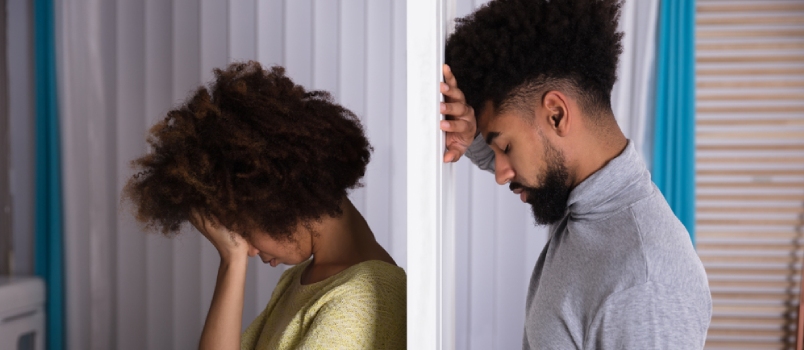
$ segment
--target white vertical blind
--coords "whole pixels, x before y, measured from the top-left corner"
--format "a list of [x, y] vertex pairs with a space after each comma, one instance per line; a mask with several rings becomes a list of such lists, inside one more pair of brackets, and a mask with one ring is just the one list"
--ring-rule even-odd
[[[182, 349], [196, 346], [213, 291], [219, 258], [213, 247], [197, 233], [189, 230], [172, 239], [142, 233], [127, 208], [118, 209], [120, 188], [132, 173], [128, 162], [146, 152], [145, 135], [149, 126], [164, 117], [166, 112], [212, 78], [212, 68], [224, 67], [228, 62], [255, 59], [266, 65], [285, 65], [291, 78], [309, 88], [324, 89], [359, 116], [375, 149], [362, 189], [351, 194], [381, 243], [401, 266], [406, 267], [405, 102], [405, 3], [393, 1], [358, 1], [258, 0], [242, 1], [185, 0], [132, 2], [125, 0], [57, 1], [57, 36], [64, 165], [68, 348], [77, 349]], [[244, 327], [264, 308], [283, 269], [273, 269], [254, 260], [248, 268]]]
[[9, 183], [12, 211], [11, 215], [12, 245], [14, 252], [11, 273], [15, 275], [33, 275], [34, 197], [34, 127], [33, 53], [32, 2], [24, 0], [6, 0], [7, 27], [6, 32], [8, 85], [14, 88], [8, 89], [9, 137]]

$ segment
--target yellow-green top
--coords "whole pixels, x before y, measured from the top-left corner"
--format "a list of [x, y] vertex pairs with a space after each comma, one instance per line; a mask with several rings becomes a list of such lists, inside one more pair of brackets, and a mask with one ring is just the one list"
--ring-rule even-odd
[[362, 262], [322, 281], [306, 285], [301, 285], [301, 276], [311, 259], [286, 271], [280, 279], [265, 310], [252, 322], [241, 337], [241, 349], [406, 349], [406, 276], [403, 269], [388, 263], [376, 260]]

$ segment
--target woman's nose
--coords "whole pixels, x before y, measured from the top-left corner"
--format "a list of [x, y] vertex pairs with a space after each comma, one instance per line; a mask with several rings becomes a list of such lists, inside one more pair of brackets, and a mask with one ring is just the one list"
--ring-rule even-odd
[[249, 257], [253, 257], [259, 254], [259, 250], [250, 244], [249, 245], [248, 253]]

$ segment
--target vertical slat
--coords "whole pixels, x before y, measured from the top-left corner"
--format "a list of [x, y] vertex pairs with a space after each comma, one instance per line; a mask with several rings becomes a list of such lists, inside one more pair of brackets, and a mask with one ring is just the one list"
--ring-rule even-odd
[[495, 292], [497, 283], [496, 269], [497, 259], [495, 243], [495, 234], [515, 234], [510, 232], [496, 233], [496, 200], [493, 175], [472, 166], [471, 175], [471, 206], [470, 219], [471, 227], [470, 250], [470, 300], [471, 304], [470, 315], [469, 338], [470, 349], [492, 349], [494, 345], [494, 338], [496, 334], [495, 310], [498, 298]]
[[407, 155], [406, 102], [406, 1], [393, 1], [392, 16], [393, 27], [392, 48], [392, 60], [390, 68], [392, 70], [391, 111], [388, 122], [391, 126], [393, 131], [391, 135], [392, 144], [391, 149], [391, 187], [390, 191], [391, 203], [391, 248], [389, 252], [393, 257], [398, 265], [404, 268], [407, 266], [407, 198], [406, 194], [407, 164]]
[[634, 31], [636, 23], [634, 13], [636, 9], [637, 3], [632, 1], [627, 1], [622, 7], [618, 30], [628, 34], [623, 37], [622, 42], [622, 51], [617, 69], [617, 79], [611, 93], [612, 109], [619, 125], [626, 137], [631, 137], [631, 119], [632, 121], [631, 109], [633, 76], [632, 71], [633, 70], [636, 40]]
[[[173, 42], [173, 1], [155, 0], [145, 1], [146, 12], [145, 17], [145, 112], [143, 116], [147, 128], [162, 119], [168, 109], [172, 107], [173, 101], [171, 88], [173, 81], [172, 59], [171, 49]], [[146, 339], [148, 348], [152, 349], [173, 347], [174, 330], [173, 325], [173, 266], [172, 241], [158, 234], [150, 234], [145, 237], [146, 243], [146, 311]]]
[[32, 54], [31, 1], [7, 0], [8, 22], [8, 70], [9, 86], [14, 86], [9, 91], [8, 107], [9, 111], [9, 137], [10, 147], [9, 164], [10, 176], [9, 181], [12, 206], [11, 230], [12, 234], [12, 245], [15, 252], [12, 273], [19, 275], [33, 275], [33, 199], [34, 195], [33, 186], [33, 153], [33, 89]]
[[[144, 54], [144, 22], [144, 3], [122, 0], [118, 0], [117, 5], [117, 71], [116, 80], [117, 134], [116, 189], [115, 193], [119, 193], [128, 178], [133, 175], [128, 162], [146, 151], [142, 133], [130, 132], [134, 130], [145, 130], [144, 110], [145, 98], [144, 73], [145, 69]], [[124, 215], [118, 220], [116, 242], [116, 269], [118, 278], [116, 282], [116, 335], [115, 344], [118, 349], [142, 349], [147, 347], [146, 335], [146, 303], [145, 238], [138, 229], [133, 217]]]
[[[205, 313], [199, 312], [198, 306], [201, 302], [202, 292], [198, 289], [201, 284], [201, 258], [199, 254], [202, 244], [209, 244], [203, 236], [194, 230], [188, 229], [172, 240], [172, 262], [173, 266], [172, 277], [172, 326], [173, 336], [172, 349], [188, 349], [197, 346], [200, 336]], [[172, 5], [172, 79], [172, 102], [181, 104], [197, 89], [201, 82], [201, 61], [199, 57], [201, 52], [200, 35], [200, 7], [196, 0], [173, 0]]]
[[312, 86], [307, 87], [319, 90], [324, 90], [330, 92], [337, 101], [340, 98], [339, 93], [339, 64], [340, 52], [339, 40], [340, 26], [339, 22], [340, 5], [340, 1], [316, 1], [313, 5], [313, 35], [312, 33], [313, 47]]
[[367, 77], [365, 98], [366, 102], [365, 124], [368, 138], [374, 148], [372, 159], [368, 166], [365, 179], [366, 187], [366, 205], [365, 212], [367, 221], [379, 243], [384, 247], [388, 248], [391, 242], [390, 231], [391, 200], [388, 195], [388, 190], [391, 185], [391, 160], [392, 134], [391, 125], [388, 121], [391, 111], [392, 73], [390, 69], [392, 34], [391, 8], [392, 4], [390, 0], [374, 0], [367, 3], [366, 27], [365, 29], [367, 37], [366, 76]]
[[[284, 64], [284, 4], [282, 0], [271, 0], [269, 1], [258, 1], [257, 6], [258, 19], [257, 46], [258, 60], [267, 68], [274, 64]], [[263, 310], [269, 301], [273, 290], [282, 273], [282, 269], [276, 269], [264, 264], [258, 259], [251, 259], [256, 268], [256, 298], [255, 311], [259, 313]], [[252, 320], [244, 320], [245, 325]]]
[[[358, 116], [365, 126], [366, 117], [366, 0], [352, 0], [341, 2], [340, 15], [340, 39], [341, 49], [339, 53], [339, 99], [342, 104]], [[352, 191], [349, 196], [355, 207], [366, 217], [366, 188], [357, 188]], [[376, 160], [372, 156], [372, 161]]]
[[[115, 327], [114, 308], [116, 274], [114, 236], [116, 226], [117, 180], [115, 176], [115, 136], [116, 132], [113, 109], [116, 87], [109, 83], [114, 81], [115, 32], [103, 32], [96, 29], [113, 22], [115, 17], [113, 1], [89, 6], [83, 3], [58, 3], [57, 8], [59, 29], [70, 28], [69, 32], [57, 31], [57, 35], [64, 34], [60, 39], [68, 39], [71, 45], [67, 46], [58, 40], [59, 50], [66, 62], [73, 62], [69, 71], [62, 70], [58, 82], [65, 81], [60, 87], [62, 106], [61, 121], [64, 163], [72, 166], [63, 168], [65, 211], [67, 215], [65, 222], [65, 270], [67, 274], [67, 330], [70, 334], [66, 340], [73, 348], [94, 349], [114, 348]], [[63, 86], [69, 86], [79, 93], [67, 90]], [[100, 49], [88, 50], [99, 43]]]
[[228, 49], [229, 45], [228, 25], [229, 21], [227, 2], [214, 0], [200, 0], [200, 26], [199, 30], [201, 39], [201, 67], [202, 81], [210, 81], [213, 75], [212, 70], [216, 68], [224, 67], [227, 63], [229, 53]]
[[470, 222], [471, 202], [471, 182], [470, 175], [473, 164], [465, 157], [455, 164], [455, 212], [456, 216], [455, 227], [455, 252], [456, 258], [455, 262], [456, 270], [455, 282], [456, 288], [455, 300], [456, 308], [455, 315], [456, 349], [469, 349], [469, 334], [471, 302], [471, 287], [470, 282], [473, 278], [470, 273], [470, 242], [472, 227]]
[[[226, 1], [210, 0], [200, 0], [200, 74], [203, 82], [209, 82], [213, 76], [212, 69], [224, 67], [228, 61], [228, 5]], [[199, 288], [201, 294], [199, 308], [201, 315], [206, 315], [210, 305], [215, 286], [219, 262], [219, 255], [210, 242], [202, 242], [200, 249], [201, 269], [200, 284]]]
[[9, 96], [8, 61], [8, 38], [7, 34], [8, 24], [7, 4], [5, 0], [0, 0], [0, 8], [6, 9], [0, 17], [0, 43], [2, 47], [0, 51], [0, 67], [6, 67], [0, 71], [0, 194], [0, 274], [11, 274], [12, 252], [11, 211], [12, 213], [9, 174], [10, 164], [9, 113], [8, 100]]
[[257, 58], [266, 68], [275, 65], [283, 65], [284, 61], [285, 9], [283, 0], [262, 0], [257, 2]]
[[118, 99], [119, 88], [116, 83], [120, 69], [117, 65], [118, 52], [117, 39], [117, 31], [100, 29], [117, 27], [118, 6], [115, 0], [105, 0], [98, 6], [85, 6], [90, 19], [87, 24], [88, 44], [100, 42], [100, 51], [86, 50], [92, 54], [83, 63], [91, 75], [87, 76], [76, 75], [81, 79], [86, 79], [93, 82], [89, 90], [87, 104], [94, 119], [87, 124], [97, 123], [103, 126], [100, 132], [106, 134], [106, 139], [91, 147], [103, 149], [102, 155], [91, 156], [88, 171], [96, 177], [89, 177], [89, 185], [107, 198], [91, 205], [89, 211], [105, 212], [101, 223], [92, 222], [90, 233], [90, 269], [92, 298], [89, 302], [91, 306], [91, 349], [107, 349], [115, 346], [118, 338], [116, 331], [116, 308], [119, 298], [117, 291], [117, 239], [119, 215], [115, 208], [120, 193], [115, 165], [118, 155], [118, 146], [116, 138], [119, 132], [117, 118], [109, 118], [119, 106]]
[[243, 61], [256, 59], [257, 28], [256, 17], [256, 0], [235, 0], [229, 2], [229, 58], [230, 62], [235, 61]]
[[284, 43], [285, 57], [284, 61], [288, 76], [296, 83], [306, 87], [310, 87], [313, 81], [312, 76], [312, 59], [313, 55], [312, 46], [312, 0], [297, 0], [285, 2], [285, 38]]
[[[455, 165], [456, 201], [455, 213], [456, 217], [456, 259], [455, 263], [456, 269], [456, 312], [455, 316], [456, 322], [456, 349], [470, 349], [471, 340], [470, 333], [472, 303], [470, 283], [473, 279], [470, 268], [473, 257], [470, 250], [473, 227], [471, 223], [471, 172], [474, 166], [468, 158], [464, 157]], [[472, 0], [456, 0], [456, 18], [462, 18], [472, 12], [474, 6]]]
[[527, 205], [523, 204], [518, 197], [511, 192], [507, 186], [496, 186], [496, 212], [492, 215], [496, 216], [495, 238], [496, 262], [494, 269], [497, 278], [494, 285], [496, 301], [494, 312], [495, 323], [494, 344], [494, 349], [513, 349], [522, 346], [522, 338], [525, 310], [525, 289], [521, 288], [521, 278], [525, 269], [525, 252], [522, 248], [526, 242], [521, 218], [527, 214]]

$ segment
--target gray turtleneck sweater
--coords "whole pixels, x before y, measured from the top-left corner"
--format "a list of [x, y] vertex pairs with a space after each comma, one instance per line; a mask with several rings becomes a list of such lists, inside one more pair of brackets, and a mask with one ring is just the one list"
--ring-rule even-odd
[[[551, 226], [549, 239], [536, 264], [531, 279], [526, 302], [526, 316], [523, 349], [702, 349], [712, 314], [712, 302], [705, 271], [690, 240], [689, 233], [672, 212], [663, 196], [651, 180], [650, 174], [631, 142], [623, 152], [572, 190], [569, 197], [567, 213], [563, 220]], [[493, 171], [494, 155], [479, 135], [466, 154], [481, 169]]]

